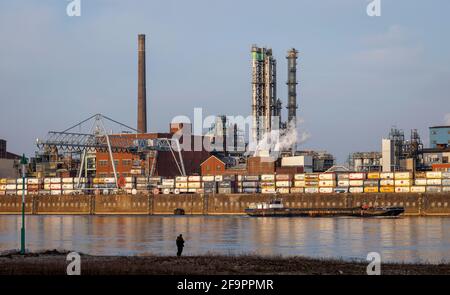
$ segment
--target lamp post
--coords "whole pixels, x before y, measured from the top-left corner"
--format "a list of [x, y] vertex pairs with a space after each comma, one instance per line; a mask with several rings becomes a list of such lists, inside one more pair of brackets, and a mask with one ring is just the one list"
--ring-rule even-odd
[[26, 170], [27, 160], [25, 156], [25, 154], [23, 154], [20, 163], [22, 166], [22, 217], [21, 238], [21, 250], [20, 252], [23, 256], [25, 253], [25, 190], [26, 180], [25, 182], [26, 174]]

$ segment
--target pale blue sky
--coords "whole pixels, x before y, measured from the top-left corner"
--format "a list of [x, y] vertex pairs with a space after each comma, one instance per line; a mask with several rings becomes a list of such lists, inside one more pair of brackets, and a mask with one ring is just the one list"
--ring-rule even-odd
[[10, 152], [33, 154], [35, 138], [44, 136], [48, 130], [61, 130], [95, 113], [103, 113], [119, 121], [134, 126], [136, 121], [137, 69], [137, 33], [147, 34], [147, 66], [148, 122], [150, 131], [167, 131], [170, 119], [178, 115], [193, 115], [193, 107], [203, 107], [206, 114], [249, 115], [251, 100], [251, 63], [250, 49], [252, 44], [272, 47], [278, 60], [278, 95], [286, 102], [286, 51], [293, 46], [300, 51], [299, 70], [299, 115], [305, 122], [301, 127], [312, 135], [302, 148], [329, 150], [342, 163], [351, 151], [379, 150], [381, 137], [386, 135], [392, 125], [406, 130], [417, 127], [426, 143], [428, 139], [427, 126], [445, 123], [445, 115], [450, 113], [450, 0], [382, 0], [382, 17], [370, 18], [366, 13], [367, 0], [324, 0], [238, 1], [194, 0], [188, 1], [82, 0], [82, 17], [67, 17], [65, 9], [69, 2], [64, 0], [0, 0], [0, 138], [7, 138]]

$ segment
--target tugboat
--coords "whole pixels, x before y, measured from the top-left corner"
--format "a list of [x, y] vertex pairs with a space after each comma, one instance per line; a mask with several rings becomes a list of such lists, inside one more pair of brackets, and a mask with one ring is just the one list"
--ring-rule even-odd
[[343, 216], [350, 217], [396, 217], [404, 213], [404, 207], [374, 207], [366, 206], [347, 208], [285, 208], [281, 200], [276, 199], [269, 202], [253, 204], [245, 210], [246, 214], [252, 217], [339, 217]]

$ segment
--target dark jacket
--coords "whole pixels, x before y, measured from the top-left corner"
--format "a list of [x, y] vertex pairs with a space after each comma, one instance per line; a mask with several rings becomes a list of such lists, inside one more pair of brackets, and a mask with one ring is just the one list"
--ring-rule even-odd
[[183, 238], [179, 236], [178, 238], [177, 236], [176, 243], [177, 247], [184, 247], [184, 240]]

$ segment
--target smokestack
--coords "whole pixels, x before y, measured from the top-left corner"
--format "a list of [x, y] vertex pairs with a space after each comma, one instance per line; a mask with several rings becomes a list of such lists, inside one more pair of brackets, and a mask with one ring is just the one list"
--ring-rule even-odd
[[137, 125], [137, 129], [139, 133], [147, 133], [147, 121], [146, 98], [146, 78], [145, 43], [145, 34], [139, 34], [138, 37], [138, 104]]
[[[288, 107], [287, 105], [288, 113], [288, 123], [296, 129], [297, 124], [296, 119], [296, 114], [298, 106], [297, 105], [297, 77], [296, 79], [297, 71], [297, 58], [298, 52], [295, 48], [290, 49], [287, 54], [288, 66], [288, 79], [287, 83], [288, 89]], [[296, 150], [296, 143], [292, 147], [292, 153], [294, 154]]]

